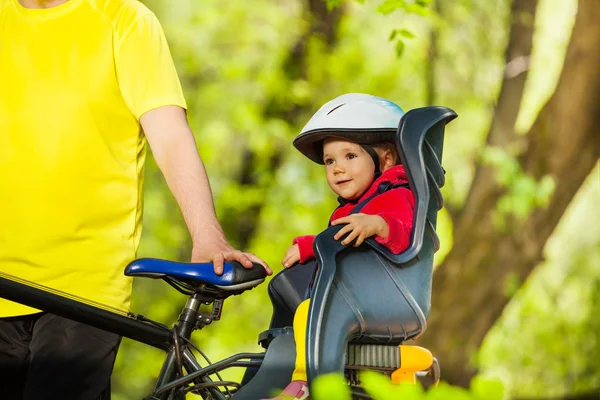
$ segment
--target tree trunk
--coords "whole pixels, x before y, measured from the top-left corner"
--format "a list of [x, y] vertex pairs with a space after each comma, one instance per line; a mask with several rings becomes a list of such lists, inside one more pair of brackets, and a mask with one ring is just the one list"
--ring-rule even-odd
[[[535, 208], [525, 220], [509, 219], [501, 230], [492, 220], [499, 199], [506, 191], [497, 183], [492, 167], [479, 165], [464, 208], [455, 223], [454, 246], [434, 275], [432, 312], [428, 321], [429, 330], [418, 343], [430, 349], [441, 362], [443, 380], [466, 387], [476, 370], [471, 359], [510, 299], [511, 294], [507, 292], [507, 282], [516, 278], [522, 283], [541, 260], [544, 245], [573, 197], [596, 163], [600, 154], [600, 126], [597, 117], [600, 106], [600, 27], [595, 18], [600, 14], [600, 0], [581, 0], [572, 36], [565, 59], [564, 67], [555, 92], [538, 116], [527, 135], [517, 136], [513, 129], [524, 82], [522, 75], [509, 73], [509, 62], [488, 143], [506, 150], [518, 145], [521, 150], [518, 159], [524, 173], [537, 179], [548, 174], [556, 184], [546, 208]], [[531, 28], [515, 27], [513, 22], [507, 60], [511, 60], [529, 53], [531, 46]], [[516, 0], [513, 9], [530, 9], [536, 2], [531, 0]], [[516, 53], [511, 57], [511, 49], [517, 49]]]
[[[425, 105], [430, 106], [435, 106], [437, 85], [436, 72], [437, 62], [439, 50], [438, 51], [439, 41], [439, 23], [433, 23], [429, 34], [430, 40], [427, 55], [427, 64], [425, 70], [426, 98]], [[441, 18], [442, 16], [441, 3], [440, 5], [441, 0], [434, 0], [432, 7], [436, 16]]]

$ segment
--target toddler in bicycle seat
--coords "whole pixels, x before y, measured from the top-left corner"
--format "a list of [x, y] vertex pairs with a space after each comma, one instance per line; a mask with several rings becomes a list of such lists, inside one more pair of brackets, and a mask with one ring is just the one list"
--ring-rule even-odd
[[[340, 206], [335, 209], [330, 219], [330, 225], [344, 225], [334, 238], [344, 245], [360, 246], [366, 239], [371, 237], [397, 255], [409, 247], [414, 213], [414, 197], [408, 186], [408, 180], [395, 145], [395, 137], [400, 118], [404, 113], [400, 107], [389, 100], [365, 94], [345, 94], [327, 103], [317, 111], [294, 141], [294, 146], [312, 161], [324, 165], [328, 184], [338, 198]], [[294, 337], [296, 345], [296, 361], [291, 383], [277, 396], [270, 400], [309, 400], [305, 353], [305, 340], [310, 298], [300, 304], [294, 315]], [[303, 268], [302, 264], [314, 259], [313, 243], [315, 236], [297, 236], [284, 255], [283, 264], [286, 268]]]

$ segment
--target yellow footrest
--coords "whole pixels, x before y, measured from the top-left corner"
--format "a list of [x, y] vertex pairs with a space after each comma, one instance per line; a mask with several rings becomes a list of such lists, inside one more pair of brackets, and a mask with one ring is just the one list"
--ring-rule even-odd
[[430, 351], [422, 347], [416, 346], [399, 345], [400, 361], [400, 367], [392, 373], [391, 378], [393, 384], [401, 384], [405, 383], [416, 384], [416, 372], [423, 371], [429, 369], [433, 363], [433, 357]]

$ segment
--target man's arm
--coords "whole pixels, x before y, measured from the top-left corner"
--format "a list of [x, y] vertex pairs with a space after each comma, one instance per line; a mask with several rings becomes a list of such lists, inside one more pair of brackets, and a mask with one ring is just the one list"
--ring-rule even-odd
[[248, 268], [252, 267], [252, 261], [263, 264], [268, 274], [273, 274], [265, 262], [253, 254], [234, 249], [228, 242], [216, 217], [208, 176], [197, 150], [195, 140], [187, 121], [185, 110], [176, 106], [165, 106], [147, 112], [141, 116], [140, 121], [157, 163], [163, 174], [170, 189], [178, 203], [193, 241], [192, 262], [201, 262], [214, 261], [216, 273], [222, 274], [224, 260], [236, 260]]

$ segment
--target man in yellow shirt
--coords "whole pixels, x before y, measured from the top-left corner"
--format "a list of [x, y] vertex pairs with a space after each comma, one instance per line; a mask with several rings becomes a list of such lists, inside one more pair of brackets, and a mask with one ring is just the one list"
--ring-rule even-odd
[[[125, 265], [135, 257], [141, 233], [142, 181], [146, 139], [181, 209], [193, 240], [192, 261], [214, 261], [216, 272], [222, 271], [223, 260], [237, 260], [249, 268], [252, 261], [263, 262], [254, 255], [235, 250], [229, 245], [215, 216], [209, 182], [186, 118], [184, 98], [162, 29], [155, 16], [137, 0], [0, 0], [0, 271], [58, 290], [112, 307], [128, 310], [132, 282], [122, 274]], [[106, 399], [110, 397], [109, 380], [120, 339], [112, 334], [0, 299], [0, 399]]]

